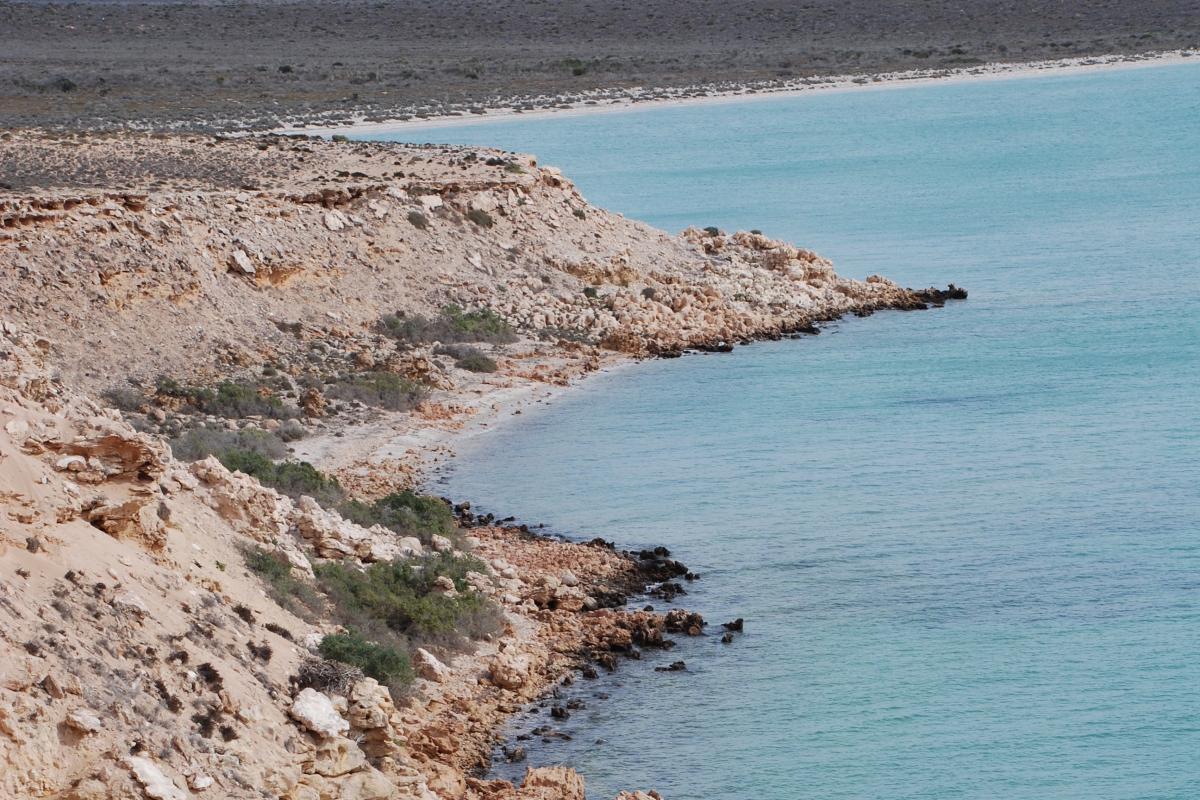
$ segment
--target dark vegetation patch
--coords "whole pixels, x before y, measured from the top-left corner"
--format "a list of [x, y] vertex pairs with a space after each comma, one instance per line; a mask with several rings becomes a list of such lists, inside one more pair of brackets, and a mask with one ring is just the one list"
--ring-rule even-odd
[[[282, 554], [271, 552], [257, 546], [253, 546], [244, 550], [244, 557], [247, 568], [260, 577], [266, 584], [269, 596], [282, 607], [303, 618], [312, 618], [323, 609], [324, 602], [319, 593], [310, 582], [295, 577], [290, 562]], [[292, 636], [282, 627], [268, 625], [267, 628], [290, 640]]]
[[[487, 598], [473, 590], [465, 580], [468, 571], [485, 572], [483, 562], [472, 557], [442, 553], [419, 559], [375, 563], [361, 571], [337, 562], [327, 562], [316, 567], [318, 582], [330, 601], [339, 622], [348, 628], [371, 634], [385, 630], [393, 635], [445, 646], [464, 646], [463, 637], [478, 638], [497, 630], [499, 618], [496, 608]], [[451, 596], [436, 590], [439, 577], [447, 577], [454, 583], [456, 594]]]
[[333, 634], [325, 636], [320, 645], [319, 652], [325, 659], [354, 667], [368, 677], [373, 678], [394, 691], [401, 691], [412, 683], [414, 675], [409, 654], [397, 646], [369, 641], [357, 632], [352, 631], [344, 634]]
[[477, 348], [462, 344], [446, 344], [437, 346], [433, 352], [437, 355], [446, 355], [455, 359], [455, 366], [475, 373], [492, 373], [497, 371], [498, 367], [496, 361]]
[[428, 397], [429, 390], [425, 385], [391, 372], [366, 372], [348, 375], [339, 379], [325, 388], [325, 393], [328, 397], [348, 401], [356, 401], [368, 406], [395, 411], [404, 411], [413, 409]]
[[323, 506], [334, 507], [344, 499], [345, 493], [337, 479], [320, 471], [308, 462], [292, 460], [276, 462], [258, 452], [247, 450], [230, 450], [217, 455], [223, 465], [233, 471], [240, 471], [257, 479], [264, 485], [275, 489], [281, 493], [297, 500], [303, 496], [311, 497]]
[[288, 419], [296, 416], [298, 411], [286, 405], [268, 386], [238, 381], [223, 381], [213, 388], [181, 384], [176, 378], [160, 377], [156, 385], [155, 393], [158, 397], [177, 401], [183, 411], [232, 418], [259, 416], [275, 419]]
[[367, 528], [378, 523], [402, 536], [414, 536], [428, 546], [434, 534], [444, 536], [454, 541], [458, 541], [458, 531], [451, 506], [440, 498], [403, 491], [390, 494], [370, 503], [354, 500], [343, 503], [338, 510], [346, 518]]
[[403, 344], [415, 345], [436, 342], [445, 343], [482, 342], [501, 344], [517, 341], [516, 333], [505, 319], [490, 309], [467, 311], [455, 305], [448, 305], [443, 308], [438, 317], [430, 318], [398, 312], [381, 318], [379, 326], [381, 331]]
[[[224, 461], [223, 455], [232, 452], [253, 452], [270, 459], [280, 458], [288, 454], [284, 436], [274, 432], [251, 428], [233, 431], [218, 428], [196, 427], [187, 430], [170, 441], [173, 454], [179, 459], [185, 461], [195, 461], [214, 455]], [[281, 434], [288, 425], [280, 428]]]

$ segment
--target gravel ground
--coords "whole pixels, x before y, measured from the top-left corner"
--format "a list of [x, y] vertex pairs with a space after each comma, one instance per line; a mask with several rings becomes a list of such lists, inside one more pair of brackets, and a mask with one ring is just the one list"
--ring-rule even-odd
[[1052, 3], [1045, 0], [809, 0], [800, 4], [775, 0], [586, 0], [578, 3], [553, 0], [344, 0], [153, 2], [10, 2], [0, 2], [0, 125], [93, 128], [135, 123], [213, 130], [237, 123], [263, 129], [296, 119], [327, 123], [359, 116], [375, 119], [510, 104], [531, 108], [552, 104], [554, 95], [633, 86], [673, 87], [702, 83], [759, 81], [922, 68], [959, 68], [984, 63], [1193, 48], [1200, 44], [1200, 11], [1195, 0], [1066, 0]]

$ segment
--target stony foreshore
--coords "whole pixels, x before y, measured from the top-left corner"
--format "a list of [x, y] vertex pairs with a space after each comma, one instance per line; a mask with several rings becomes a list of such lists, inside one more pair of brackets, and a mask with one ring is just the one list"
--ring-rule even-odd
[[[477, 149], [343, 143], [280, 136], [233, 140], [194, 136], [59, 137], [32, 133], [0, 138], [0, 240], [3, 359], [0, 363], [0, 468], [6, 488], [0, 528], [0, 796], [90, 798], [278, 797], [293, 798], [582, 798], [582, 779], [568, 768], [530, 768], [522, 787], [482, 778], [503, 719], [564, 680], [588, 680], [634, 650], [666, 646], [670, 636], [705, 635], [704, 623], [685, 611], [626, 611], [625, 597], [686, 577], [686, 569], [661, 552], [623, 553], [602, 542], [560, 543], [461, 509], [446, 535], [400, 536], [393, 525], [351, 520], [367, 504], [418, 484], [428, 459], [445, 453], [456, 433], [538, 394], [622, 359], [731, 348], [741, 341], [811, 333], [833, 317], [940, 305], [962, 290], [908, 290], [880, 277], [846, 280], [815, 254], [755, 233], [691, 229], [675, 237], [589, 205], [565, 177], [528, 156]], [[412, 651], [416, 681], [400, 692], [319, 656], [324, 638], [342, 633], [344, 624], [282, 596], [336, 568], [356, 571], [440, 558], [475, 566], [433, 583], [431, 600], [463, 598], [492, 615], [465, 646], [435, 639]], [[320, 477], [311, 496], [267, 486], [194, 448], [219, 439], [278, 446], [277, 458], [302, 457], [337, 481], [337, 506]], [[252, 569], [247, 552], [280, 567]]]

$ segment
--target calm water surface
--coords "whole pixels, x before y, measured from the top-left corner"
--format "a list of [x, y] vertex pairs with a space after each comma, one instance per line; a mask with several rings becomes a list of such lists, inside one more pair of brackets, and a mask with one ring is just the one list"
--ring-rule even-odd
[[590, 797], [611, 798], [619, 788], [656, 788], [671, 800], [839, 798], [1200, 798], [1200, 64], [1097, 74], [907, 88], [404, 132], [401, 138], [479, 143], [536, 153], [574, 177], [590, 200], [675, 231], [688, 224], [753, 228], [820, 250], [851, 276], [880, 272], [910, 285], [965, 284], [972, 299], [941, 310], [844, 321], [814, 339], [741, 347], [735, 354], [646, 363], [604, 377], [482, 438], [441, 489], [580, 537], [602, 534], [627, 546], [664, 543], [704, 577], [687, 601], [714, 622], [743, 615], [748, 632], [727, 648], [710, 636], [648, 661], [687, 660], [685, 676], [630, 667], [566, 724], [572, 742], [531, 746], [531, 763], [572, 762], [587, 776]]

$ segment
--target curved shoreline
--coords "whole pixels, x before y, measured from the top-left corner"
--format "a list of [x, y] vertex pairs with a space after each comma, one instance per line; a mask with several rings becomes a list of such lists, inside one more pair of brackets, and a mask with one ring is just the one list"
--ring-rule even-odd
[[549, 95], [532, 110], [520, 110], [515, 104], [492, 106], [480, 112], [463, 109], [451, 114], [428, 116], [404, 113], [384, 120], [368, 120], [365, 116], [350, 124], [325, 125], [299, 121], [276, 128], [274, 134], [343, 135], [369, 139], [371, 135], [532, 119], [563, 118], [602, 113], [614, 113], [676, 107], [747, 102], [850, 91], [893, 89], [934, 84], [1034, 78], [1045, 76], [1147, 68], [1195, 63], [1200, 51], [1178, 50], [1137, 55], [1122, 54], [1015, 63], [1000, 62], [962, 68], [867, 74], [855, 74], [795, 80], [728, 84], [713, 83], [677, 88], [638, 87], [631, 89], [598, 90], [580, 95]]

